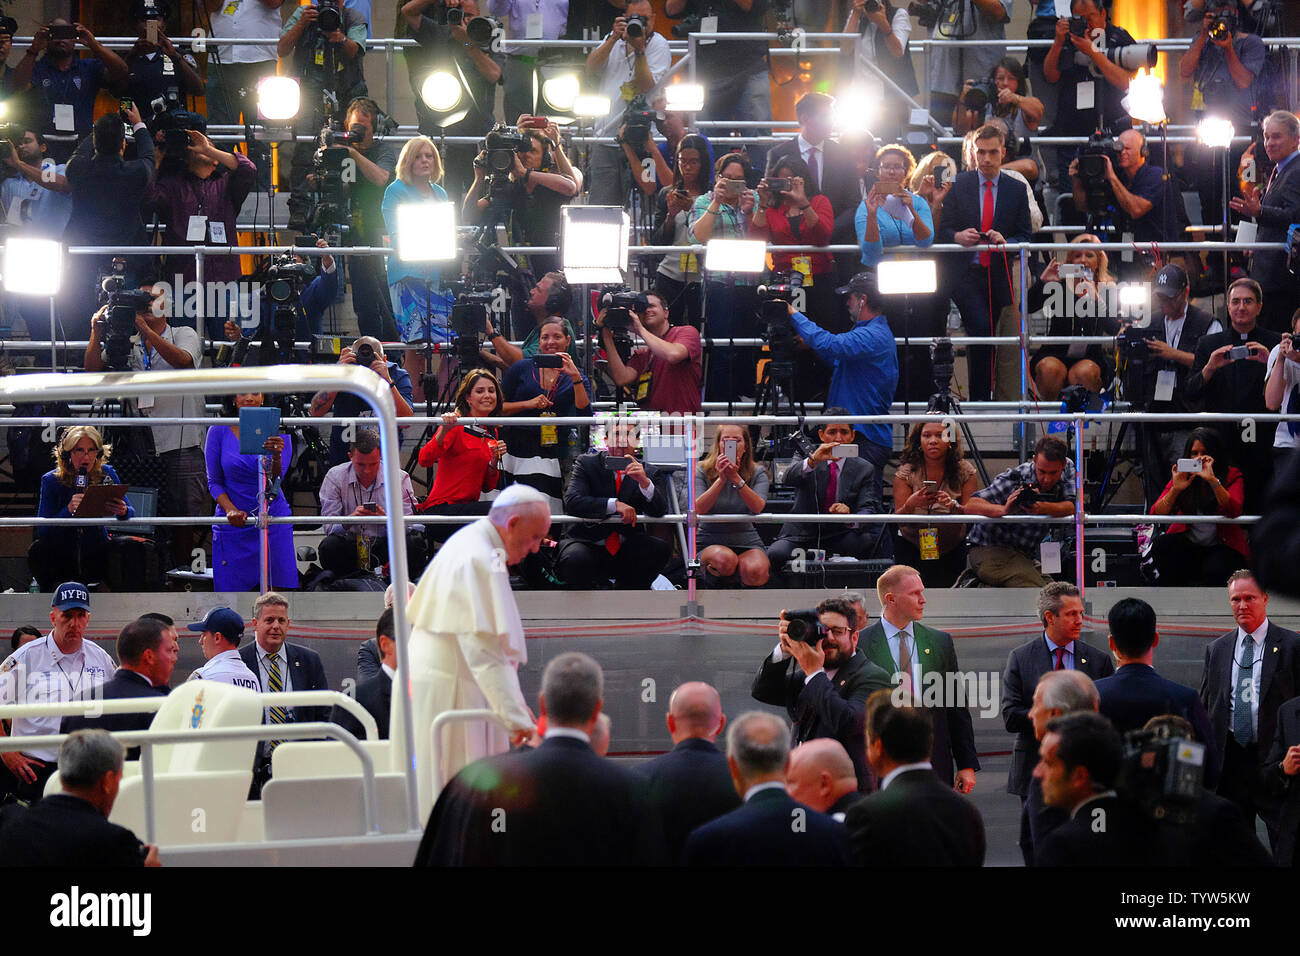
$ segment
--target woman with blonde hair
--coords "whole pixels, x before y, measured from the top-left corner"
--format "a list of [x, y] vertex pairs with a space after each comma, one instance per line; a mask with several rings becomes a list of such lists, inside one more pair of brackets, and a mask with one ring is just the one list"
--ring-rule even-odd
[[[697, 492], [695, 507], [697, 514], [758, 514], [765, 509], [770, 482], [765, 470], [755, 465], [747, 429], [739, 425], [720, 425], [715, 432], [710, 453], [696, 465], [695, 483]], [[718, 579], [726, 580], [738, 574], [741, 585], [759, 588], [768, 582], [770, 565], [762, 540], [751, 522], [737, 521], [725, 523], [702, 523], [697, 533], [697, 548], [703, 568]]]
[[[404, 262], [395, 253], [387, 256], [387, 276], [392, 308], [403, 342], [422, 342], [428, 339], [436, 343], [450, 341], [448, 326], [453, 296], [442, 289], [440, 266], [434, 262]], [[443, 177], [444, 170], [441, 158], [432, 140], [425, 136], [417, 136], [406, 142], [397, 161], [394, 180], [384, 191], [382, 209], [386, 230], [393, 248], [399, 245], [398, 207], [405, 205], [423, 203], [448, 202], [447, 192], [438, 184]], [[423, 401], [424, 354], [416, 349], [405, 349], [403, 363], [411, 377], [415, 403]], [[445, 385], [449, 363], [437, 355], [434, 359], [440, 385]]]
[[[38, 512], [40, 518], [75, 518], [87, 487], [94, 485], [122, 483], [114, 469], [107, 463], [112, 451], [94, 426], [75, 425], [64, 429], [53, 449], [55, 467], [41, 478]], [[63, 526], [38, 526], [28, 554], [31, 571], [42, 591], [51, 591], [65, 580], [100, 581], [107, 568], [109, 536], [105, 525], [83, 527]], [[134, 509], [124, 500], [109, 500], [108, 511], [123, 521], [134, 516]]]
[[[1117, 286], [1109, 272], [1107, 255], [1103, 249], [1071, 249], [1066, 253], [1064, 266], [1054, 258], [1029, 290], [1029, 306], [1031, 313], [1042, 311], [1047, 313], [1049, 336], [1113, 336], [1119, 333]], [[1081, 345], [1042, 345], [1030, 357], [1030, 373], [1040, 399], [1055, 400], [1065, 386], [1080, 384], [1095, 392], [1102, 392], [1114, 378], [1115, 366], [1111, 350], [1099, 344]], [[1096, 235], [1084, 233], [1072, 238], [1071, 243], [1100, 244]]]
[[[907, 188], [922, 198], [929, 206], [934, 229], [937, 233], [940, 226], [943, 202], [950, 191], [959, 169], [954, 160], [944, 152], [936, 150], [921, 158], [917, 163], [907, 183]], [[941, 166], [946, 170], [943, 185], [936, 185], [936, 169]]]

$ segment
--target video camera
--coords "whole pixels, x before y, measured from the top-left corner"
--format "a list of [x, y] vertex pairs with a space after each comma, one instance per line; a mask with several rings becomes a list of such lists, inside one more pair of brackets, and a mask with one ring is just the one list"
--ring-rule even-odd
[[1120, 151], [1114, 139], [1101, 132], [1094, 132], [1080, 151], [1078, 158], [1078, 172], [1084, 187], [1086, 212], [1093, 215], [1100, 215], [1108, 209], [1115, 197], [1107, 179], [1105, 159], [1109, 159], [1112, 167], [1117, 167]]
[[365, 131], [361, 124], [354, 124], [346, 133], [338, 122], [331, 122], [322, 128], [317, 140], [318, 147], [313, 155], [314, 196], [305, 224], [305, 230], [326, 237], [329, 244], [337, 246], [349, 243], [352, 229], [352, 215], [350, 201], [343, 174], [345, 160], [349, 157], [347, 145], [354, 145], [364, 139]]
[[803, 275], [797, 272], [787, 274], [773, 272], [769, 283], [756, 289], [759, 302], [759, 316], [765, 326], [764, 338], [767, 342], [770, 354], [770, 375], [774, 378], [792, 379], [794, 372], [797, 333], [787, 306], [792, 305], [797, 289], [802, 289]]
[[111, 371], [126, 371], [129, 367], [129, 359], [132, 345], [130, 339], [137, 334], [136, 315], [150, 308], [153, 298], [148, 290], [128, 287], [125, 260], [121, 258], [115, 258], [107, 269], [101, 268], [98, 274], [98, 305], [108, 305], [105, 321], [104, 344], [107, 368]]
[[784, 615], [787, 625], [787, 635], [790, 640], [811, 645], [816, 645], [826, 636], [826, 632], [821, 623], [818, 612], [812, 609], [804, 610], [786, 611]]
[[532, 148], [532, 138], [504, 124], [498, 124], [488, 132], [479, 147], [486, 152], [486, 161], [488, 170], [493, 173], [509, 173], [513, 166], [515, 155], [527, 152]]
[[1125, 755], [1116, 784], [1118, 794], [1136, 806], [1148, 819], [1183, 824], [1194, 822], [1196, 801], [1202, 785], [1205, 761], [1205, 745], [1184, 738], [1167, 736], [1159, 731], [1136, 730], [1125, 734]]
[[497, 287], [486, 283], [473, 283], [463, 276], [457, 281], [449, 283], [445, 287], [453, 294], [453, 302], [449, 318], [449, 323], [452, 336], [453, 353], [461, 369], [468, 370], [482, 363], [479, 354], [485, 329], [491, 317], [491, 306], [500, 293]]
[[619, 142], [641, 150], [644, 146], [656, 117], [656, 113], [648, 107], [645, 95], [638, 95], [627, 103], [622, 119], [624, 129]]

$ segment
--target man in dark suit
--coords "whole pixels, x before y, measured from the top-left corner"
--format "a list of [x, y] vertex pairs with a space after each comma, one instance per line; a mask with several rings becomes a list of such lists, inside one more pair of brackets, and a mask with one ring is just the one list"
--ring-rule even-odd
[[983, 866], [986, 845], [982, 816], [975, 806], [937, 778], [928, 760], [933, 742], [931, 712], [925, 708], [895, 705], [890, 691], [874, 693], [867, 706], [868, 760], [882, 782], [880, 790], [861, 799], [848, 809], [845, 820], [855, 864], [874, 867], [921, 866]]
[[[381, 656], [380, 672], [356, 685], [355, 698], [375, 719], [379, 739], [389, 739], [392, 682], [397, 666], [393, 611], [391, 607], [384, 611], [376, 624], [376, 638]], [[351, 714], [336, 704], [330, 714], [330, 721], [349, 731], [360, 740], [366, 735], [361, 723]]]
[[1283, 704], [1300, 694], [1300, 635], [1270, 622], [1267, 615], [1268, 597], [1249, 571], [1236, 571], [1228, 580], [1228, 594], [1237, 628], [1215, 639], [1206, 649], [1200, 692], [1213, 729], [1205, 738], [1222, 756], [1223, 769], [1215, 792], [1237, 804], [1253, 828], [1257, 813], [1267, 824], [1273, 846], [1277, 848], [1278, 809], [1274, 789], [1262, 786], [1261, 771], [1269, 765], [1265, 758], [1276, 739], [1278, 710]]
[[[819, 427], [818, 436], [821, 443], [812, 455], [792, 465], [786, 474], [785, 482], [796, 487], [796, 496], [793, 511], [797, 514], [873, 514], [880, 510], [880, 500], [874, 489], [875, 467], [863, 457], [835, 458], [835, 446], [854, 442], [854, 430], [852, 425], [833, 422]], [[859, 529], [851, 524], [787, 522], [783, 524], [778, 538], [767, 550], [770, 565], [778, 571], [791, 559], [796, 549], [818, 548], [834, 554], [868, 557], [873, 551], [879, 534], [872, 532], [869, 526]], [[837, 409], [828, 407], [827, 414], [837, 414]]]
[[1050, 720], [1033, 776], [1040, 781], [1045, 803], [1069, 813], [1069, 819], [1049, 834], [1036, 850], [1037, 866], [1149, 866], [1173, 863], [1157, 827], [1128, 802], [1117, 795], [1114, 789], [1123, 759], [1123, 744], [1119, 733], [1104, 716], [1084, 711]]
[[1097, 682], [1100, 713], [1109, 720], [1120, 734], [1140, 729], [1153, 717], [1172, 714], [1188, 720], [1206, 747], [1204, 777], [1207, 786], [1212, 787], [1218, 782], [1221, 751], [1217, 748], [1206, 709], [1193, 689], [1162, 677], [1154, 669], [1154, 653], [1159, 641], [1155, 611], [1147, 602], [1134, 598], [1125, 598], [1116, 603], [1108, 612], [1109, 646], [1118, 664], [1116, 673]]
[[[96, 699], [106, 700], [166, 696], [170, 679], [179, 655], [178, 641], [174, 626], [169, 627], [156, 617], [141, 617], [123, 627], [118, 636], [116, 648], [120, 666], [113, 676], [96, 690]], [[121, 731], [148, 730], [155, 712], [64, 716], [59, 732], [68, 733], [82, 729], [97, 728], [112, 732]], [[134, 747], [127, 752], [127, 759], [137, 759], [140, 748]]]
[[848, 753], [840, 742], [831, 738], [819, 738], [802, 743], [792, 750], [786, 778], [787, 790], [792, 798], [843, 823], [849, 806], [861, 799], [856, 769]]
[[753, 710], [740, 716], [729, 728], [727, 738], [728, 763], [736, 792], [742, 796], [744, 805], [694, 830], [687, 839], [683, 860], [689, 866], [845, 866], [849, 864], [848, 844], [842, 825], [791, 798], [785, 784], [789, 760], [789, 731], [781, 717]]
[[102, 729], [78, 730], [64, 741], [57, 757], [63, 793], [45, 797], [26, 809], [13, 804], [0, 811], [0, 857], [7, 866], [74, 867], [134, 867], [159, 865], [157, 846], [143, 844], [130, 830], [107, 821], [120, 786], [124, 756], [123, 747]]
[[[955, 242], [965, 247], [984, 246], [984, 250], [968, 259], [965, 255], [943, 256], [945, 280], [969, 336], [993, 336], [999, 311], [1014, 302], [1009, 268], [1002, 252], [989, 252], [989, 246], [1028, 241], [1032, 232], [1027, 196], [1022, 184], [1000, 173], [1005, 137], [1000, 127], [986, 123], [975, 134], [977, 169], [958, 174], [946, 199], [936, 242], [949, 244]], [[969, 367], [971, 401], [989, 401], [992, 396], [992, 370], [993, 350], [991, 346], [970, 346], [967, 351]]]
[[1040, 591], [1037, 604], [1038, 614], [1044, 629], [1043, 635], [1014, 649], [1009, 656], [1002, 680], [1002, 717], [1008, 732], [1017, 734], [1006, 791], [1025, 799], [1034, 766], [1038, 759], [1038, 739], [1035, 735], [1035, 726], [1029, 715], [1039, 678], [1045, 673], [1062, 670], [1076, 670], [1095, 680], [1110, 676], [1115, 669], [1109, 653], [1078, 640], [1083, 624], [1083, 605], [1078, 587], [1067, 582], [1052, 582]]
[[[286, 642], [290, 623], [288, 598], [278, 592], [270, 591], [258, 597], [254, 603], [255, 640], [239, 649], [240, 657], [257, 678], [262, 692], [324, 690], [329, 688], [321, 658], [316, 652], [303, 646]], [[269, 724], [325, 721], [329, 719], [330, 707], [292, 707], [265, 707], [264, 722]], [[271, 775], [271, 756], [275, 746], [274, 741], [264, 740], [259, 744], [250, 799], [258, 799], [262, 787]]]
[[[1295, 162], [1300, 149], [1300, 121], [1294, 113], [1279, 109], [1268, 116], [1263, 123], [1264, 148], [1268, 158], [1275, 166], [1263, 191], [1252, 186], [1243, 197], [1231, 199], [1230, 206], [1241, 215], [1252, 217], [1258, 222], [1256, 242], [1286, 242], [1290, 225], [1300, 220], [1300, 163]], [[1250, 274], [1263, 289], [1265, 305], [1260, 321], [1266, 328], [1276, 333], [1290, 332], [1291, 316], [1297, 296], [1296, 281], [1287, 268], [1286, 251], [1261, 250], [1251, 252]]]
[[740, 806], [740, 799], [733, 786], [726, 758], [714, 742], [726, 723], [718, 693], [712, 686], [701, 682], [688, 682], [678, 687], [671, 696], [666, 721], [674, 746], [673, 750], [635, 768], [636, 772], [648, 782], [646, 797], [652, 814], [657, 815], [662, 835], [665, 862], [679, 863], [686, 840], [692, 830]]
[[[830, 138], [834, 125], [834, 98], [824, 93], [810, 92], [803, 95], [795, 104], [796, 117], [800, 125], [800, 133], [795, 137], [777, 144], [768, 152], [767, 169], [772, 176], [783, 159], [799, 158], [808, 164], [813, 181], [805, 190], [808, 196], [821, 192], [830, 202], [834, 216], [831, 244], [857, 244], [855, 225], [856, 210], [861, 200], [860, 181], [854, 160], [848, 150]], [[860, 268], [860, 255], [851, 253], [837, 256], [837, 266], [842, 258], [848, 259], [839, 274], [845, 280]]]
[[644, 779], [596, 755], [588, 744], [603, 702], [603, 673], [592, 657], [566, 652], [551, 660], [543, 674], [538, 706], [548, 729], [538, 748], [524, 748], [474, 762], [456, 774], [440, 794], [430, 816], [415, 862], [417, 866], [624, 866], [659, 862], [657, 818], [647, 808]]
[[895, 565], [884, 572], [877, 581], [877, 594], [882, 606], [881, 619], [861, 636], [864, 656], [892, 675], [893, 682], [902, 684], [912, 701], [931, 711], [933, 740], [930, 762], [939, 779], [963, 793], [972, 793], [979, 764], [975, 747], [972, 720], [963, 694], [950, 700], [949, 689], [964, 689], [951, 635], [920, 625], [925, 606], [924, 585], [918, 571], [905, 565]]
[[763, 703], [785, 707], [793, 723], [792, 745], [827, 736], [838, 740], [853, 759], [859, 790], [869, 789], [869, 776], [865, 758], [864, 715], [865, 700], [875, 691], [890, 686], [888, 672], [867, 659], [858, 649], [859, 638], [855, 613], [849, 600], [836, 596], [821, 601], [816, 608], [820, 633], [820, 640], [807, 621], [799, 621], [795, 631], [805, 637], [790, 636], [791, 622], [783, 611], [778, 629], [779, 645], [765, 656], [751, 688], [753, 698]]
[[[1189, 303], [1190, 290], [1188, 276], [1179, 265], [1170, 263], [1159, 271], [1153, 285], [1154, 307], [1147, 342], [1149, 357], [1144, 366], [1140, 400], [1153, 413], [1185, 414], [1195, 411], [1186, 394], [1186, 386], [1200, 340], [1207, 335], [1222, 332], [1222, 326], [1215, 317]], [[1182, 455], [1190, 430], [1189, 422], [1168, 423], [1144, 422], [1139, 429], [1142, 437], [1143, 487], [1148, 508], [1158, 499], [1169, 479], [1171, 464]]]
[[[1204, 336], [1197, 347], [1193, 368], [1186, 384], [1186, 394], [1202, 412], [1239, 413], [1245, 416], [1269, 413], [1264, 393], [1269, 352], [1282, 341], [1280, 335], [1260, 326], [1257, 321], [1263, 304], [1261, 287], [1254, 279], [1242, 278], [1233, 282], [1228, 291], [1228, 308], [1231, 330]], [[1232, 453], [1232, 461], [1242, 470], [1245, 483], [1245, 513], [1257, 513], [1272, 473], [1272, 454], [1276, 423], [1256, 422], [1250, 429], [1233, 422], [1214, 424]], [[1231, 353], [1238, 346], [1249, 350], [1245, 357], [1234, 358]], [[1295, 303], [1288, 299], [1288, 308]]]
[[1300, 837], [1300, 786], [1295, 779], [1300, 770], [1300, 696], [1285, 702], [1277, 711], [1275, 737], [1261, 773], [1263, 786], [1269, 791], [1277, 803], [1277, 838], [1274, 844], [1275, 860], [1279, 867], [1295, 867], [1297, 842]]
[[[610, 428], [609, 450], [581, 456], [574, 464], [564, 496], [565, 514], [588, 519], [596, 523], [570, 525], [557, 554], [557, 571], [568, 586], [588, 589], [613, 579], [617, 589], [647, 590], [668, 563], [672, 545], [636, 525], [638, 515], [660, 517], [667, 513], [667, 476], [661, 476], [653, 469], [648, 470], [633, 455], [636, 443], [634, 426], [620, 423]], [[614, 468], [611, 459], [626, 458], [625, 467]], [[619, 523], [600, 521], [609, 516], [619, 517]]]

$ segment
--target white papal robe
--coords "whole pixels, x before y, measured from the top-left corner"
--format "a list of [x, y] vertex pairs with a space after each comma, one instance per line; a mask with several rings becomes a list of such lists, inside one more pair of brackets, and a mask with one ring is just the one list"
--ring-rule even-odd
[[[505, 548], [497, 529], [485, 517], [457, 531], [446, 541], [422, 577], [406, 609], [412, 629], [409, 650], [415, 753], [421, 821], [426, 821], [435, 799], [431, 765], [431, 723], [437, 715], [447, 710], [491, 709], [504, 719], [510, 730], [482, 721], [453, 724], [443, 732], [440, 762], [443, 785], [469, 762], [508, 750], [510, 733], [534, 726], [518, 681], [517, 668], [527, 660], [523, 628], [510, 584]], [[395, 734], [401, 723], [394, 720]]]

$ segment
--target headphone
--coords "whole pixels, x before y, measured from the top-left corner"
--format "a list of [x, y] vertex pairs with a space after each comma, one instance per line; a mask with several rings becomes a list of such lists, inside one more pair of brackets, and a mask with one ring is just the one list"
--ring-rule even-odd
[[870, 285], [867, 291], [859, 291], [858, 294], [862, 295], [867, 305], [875, 312], [882, 313], [886, 310], [886, 301], [879, 291], [877, 274], [875, 268], [864, 268], [860, 274], [868, 274], [870, 278]]
[[566, 279], [561, 275], [557, 274], [552, 280], [545, 305], [548, 315], [567, 316], [572, 305], [572, 292]]

